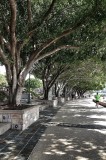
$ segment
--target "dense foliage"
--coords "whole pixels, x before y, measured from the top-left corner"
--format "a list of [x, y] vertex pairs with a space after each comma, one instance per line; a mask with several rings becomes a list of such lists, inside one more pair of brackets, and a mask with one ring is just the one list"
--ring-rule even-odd
[[25, 86], [28, 90], [29, 87], [31, 90], [35, 90], [34, 89], [42, 87], [42, 83], [41, 80], [37, 79], [39, 78], [34, 79], [30, 78], [32, 79], [27, 79], [25, 82]]
[[7, 81], [5, 76], [1, 74], [0, 75], [0, 87], [3, 88], [1, 87], [6, 87], [7, 85]]
[[106, 8], [106, 4], [105, 0], [69, 0], [36, 0], [1, 0], [0, 3], [0, 61], [5, 65], [10, 94], [9, 102], [16, 105], [20, 104], [20, 100], [22, 92], [22, 89], [24, 85], [26, 76], [36, 62], [57, 52], [63, 50], [70, 50], [70, 54], [73, 54], [77, 57], [82, 60], [86, 58], [87, 56], [90, 57], [97, 55], [102, 59], [104, 58], [105, 44], [105, 40]]

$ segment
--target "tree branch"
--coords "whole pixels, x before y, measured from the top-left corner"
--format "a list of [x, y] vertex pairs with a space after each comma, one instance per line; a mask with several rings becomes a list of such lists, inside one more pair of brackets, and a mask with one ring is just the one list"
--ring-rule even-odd
[[14, 59], [15, 57], [15, 53], [16, 41], [16, 37], [15, 33], [16, 27], [16, 4], [15, 0], [9, 0], [10, 3], [11, 15], [10, 30], [11, 42], [11, 52], [13, 56]]
[[56, 3], [56, 0], [52, 0], [52, 2], [49, 8], [43, 17], [42, 20], [41, 24], [47, 19], [53, 8], [55, 3]]
[[[39, 51], [36, 52], [36, 50], [34, 54], [36, 54], [37, 52], [38, 56], [41, 52], [52, 44], [55, 43], [63, 37], [64, 37], [72, 33], [83, 24], [88, 20], [88, 18], [92, 16], [93, 13], [94, 15], [94, 10], [95, 6], [94, 6], [91, 11], [86, 14], [87, 15], [81, 16], [83, 17], [79, 20], [80, 21], [76, 23], [73, 27], [66, 30], [60, 34], [60, 35], [53, 39], [48, 41], [43, 45], [41, 46]], [[38, 27], [28, 33], [24, 41], [21, 45], [20, 47], [22, 48], [30, 39]], [[56, 0], [52, 1], [52, 2], [54, 6], [55, 1]], [[32, 60], [34, 56], [35, 55], [32, 55]], [[54, 7], [51, 7], [49, 8], [53, 8]], [[52, 4], [50, 5], [52, 6]]]
[[64, 45], [62, 46], [61, 46], [51, 51], [41, 55], [40, 56], [36, 58], [37, 57], [33, 57], [29, 58], [29, 59], [26, 65], [23, 70], [23, 75], [25, 70], [25, 73], [27, 69], [29, 71], [35, 62], [47, 57], [63, 49], [73, 49], [77, 50], [80, 48], [78, 47], [68, 45]]
[[52, 74], [51, 82], [50, 80], [48, 88], [51, 88], [59, 76], [64, 72], [66, 68], [64, 67], [62, 67], [60, 66], [56, 73], [53, 75]]
[[32, 19], [31, 4], [31, 0], [27, 0], [28, 9], [27, 7], [28, 15], [28, 21], [29, 25], [31, 25]]
[[32, 53], [30, 58], [29, 61], [31, 61], [39, 56], [42, 51], [43, 51], [50, 46], [55, 43], [62, 38], [74, 32], [78, 27], [82, 25], [82, 21], [80, 21], [80, 22], [76, 24], [73, 28], [68, 29], [63, 32], [58, 36], [52, 40], [47, 41], [46, 43], [41, 46], [39, 50], [35, 51], [32, 52], [34, 53]]
[[[49, 8], [43, 17], [39, 25], [39, 26], [36, 27], [32, 30], [28, 32], [26, 37], [20, 46], [20, 49], [29, 41], [38, 28], [39, 27], [40, 27], [47, 18], [51, 12], [53, 8], [56, 1], [57, 0], [52, 0], [52, 2]], [[28, 18], [31, 23], [31, 15], [32, 15], [31, 11], [31, 7], [30, 0], [27, 0], [28, 6]]]
[[[31, 55], [27, 63], [24, 68], [23, 73], [24, 75], [27, 69], [27, 71], [29, 71], [33, 65], [35, 61], [37, 61], [41, 60], [41, 59], [53, 54], [58, 51], [61, 50], [61, 49], [65, 49], [67, 47], [61, 47], [63, 48], [59, 47], [62, 48], [60, 49], [59, 48], [52, 51], [47, 54], [39, 56], [41, 55], [39, 54], [45, 50], [45, 49], [49, 47], [53, 44], [55, 43], [63, 37], [64, 37], [74, 32], [75, 32], [76, 28], [77, 29], [88, 20], [88, 17], [89, 19], [91, 15], [92, 16], [93, 11], [93, 7], [92, 10], [80, 19], [79, 22], [76, 23], [73, 27], [66, 30], [60, 34], [60, 35], [46, 43], [40, 47], [40, 49], [33, 51], [33, 53], [29, 55]], [[77, 49], [75, 48], [77, 47], [73, 48], [73, 49]], [[77, 48], [78, 50], [78, 47]]]
[[62, 46], [61, 46], [51, 51], [44, 54], [40, 55], [39, 56], [37, 59], [38, 61], [53, 54], [61, 50], [66, 49], [71, 49], [78, 50], [80, 48], [78, 47], [68, 45], [64, 45]]
[[2, 49], [1, 48], [0, 46], [0, 56], [4, 63], [5, 64], [9, 64], [9, 62], [7, 58], [4, 54]]
[[41, 26], [46, 19], [47, 19], [53, 8], [55, 3], [56, 3], [56, 0], [52, 0], [52, 2], [49, 8], [45, 14], [44, 15], [39, 25], [39, 26], [34, 29], [28, 33], [28, 36], [32, 36], [35, 32], [37, 29], [37, 28]]
[[0, 36], [2, 40], [3, 44], [7, 49], [10, 53], [11, 49], [9, 42], [7, 42], [5, 38], [2, 36]]

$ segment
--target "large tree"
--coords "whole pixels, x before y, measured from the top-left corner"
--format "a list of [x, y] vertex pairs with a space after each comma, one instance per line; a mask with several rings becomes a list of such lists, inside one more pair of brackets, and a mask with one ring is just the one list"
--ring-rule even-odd
[[86, 91], [93, 90], [103, 89], [105, 87], [106, 77], [105, 72], [104, 63], [98, 59], [96, 58], [98, 57], [95, 57], [81, 61], [77, 61], [77, 62], [70, 65], [70, 71], [66, 73], [63, 74], [60, 78], [60, 83], [65, 82], [66, 86], [68, 86], [72, 91], [77, 92], [79, 96], [83, 95]]
[[[86, 0], [69, 1], [69, 0], [62, 1], [52, 0], [44, 0], [46, 1], [40, 0], [1, 0], [0, 3], [0, 59], [5, 66], [6, 70], [7, 79], [9, 87], [10, 94], [9, 102], [15, 105], [19, 105], [23, 87], [25, 82], [25, 78], [28, 72], [30, 71], [33, 64], [46, 57], [59, 51], [63, 49], [76, 49], [80, 44], [76, 39], [77, 37], [72, 40], [71, 43], [68, 43], [68, 39], [63, 39], [63, 37], [69, 36], [78, 30], [79, 32], [83, 30], [85, 24], [85, 26], [92, 20], [92, 24], [96, 25], [97, 30], [97, 26], [105, 16], [105, 1], [95, 0], [90, 1]], [[94, 25], [90, 25], [91, 27]]]
[[33, 72], [33, 73], [35, 76], [35, 77], [37, 76], [42, 80], [43, 86], [44, 99], [48, 99], [50, 89], [51, 89], [56, 82], [60, 75], [64, 73], [64, 72], [68, 72], [69, 67], [71, 63], [74, 59], [74, 55], [72, 54], [70, 53], [72, 52], [66, 51], [68, 52], [64, 51], [62, 52], [61, 50], [61, 52], [55, 55], [50, 56], [45, 58], [37, 63], [36, 64], [34, 67]]

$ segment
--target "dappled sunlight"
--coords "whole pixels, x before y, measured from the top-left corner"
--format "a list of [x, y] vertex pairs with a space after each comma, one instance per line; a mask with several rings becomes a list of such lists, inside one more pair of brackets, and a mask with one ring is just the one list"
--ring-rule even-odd
[[0, 155], [1, 156], [5, 157], [1, 160], [5, 160], [6, 158], [6, 160], [10, 158], [9, 157], [11, 153], [12, 152], [8, 152], [4, 153], [6, 152], [1, 152]]
[[[65, 151], [69, 151], [73, 149], [75, 147], [71, 145], [69, 146], [67, 146], [65, 150]], [[78, 151], [78, 150], [77, 149], [77, 151]], [[80, 149], [80, 151], [81, 151], [81, 150]]]
[[15, 143], [14, 140], [5, 140], [6, 144], [14, 144]]
[[[55, 134], [50, 137], [50, 134], [46, 134], [47, 140], [48, 138], [49, 143], [43, 152], [44, 155], [52, 156], [57, 157], [62, 157], [59, 159], [65, 159], [67, 156], [69, 159], [82, 160], [93, 160], [95, 156], [99, 160], [106, 160], [106, 143], [105, 139], [106, 131], [106, 119], [105, 112], [106, 114], [106, 109], [100, 108], [96, 108], [94, 103], [93, 102], [87, 103], [87, 101], [84, 102], [80, 101], [81, 103], [83, 102], [83, 104], [79, 104], [73, 102], [65, 105], [64, 107], [59, 110], [56, 122], [51, 122], [51, 125], [49, 124], [50, 128], [51, 126], [53, 127], [52, 132]], [[57, 130], [55, 132], [54, 129], [56, 126]]]
[[57, 118], [55, 117], [51, 118], [54, 120]]
[[98, 130], [100, 129], [95, 129], [95, 131], [100, 133], [106, 135], [106, 129]]
[[85, 158], [80, 156], [78, 156], [77, 155], [76, 160], [91, 160], [89, 158]]
[[44, 152], [44, 154], [52, 155], [56, 154], [59, 155], [63, 155], [67, 153], [54, 149], [56, 150], [51, 150], [51, 152]]
[[[106, 160], [106, 155], [105, 150], [104, 148], [106, 147], [100, 146], [100, 144], [92, 139], [92, 141], [89, 137], [87, 141], [87, 138], [85, 142], [84, 138], [83, 140], [83, 136], [79, 141], [79, 138], [73, 135], [73, 138], [60, 138], [56, 137], [54, 140], [54, 138], [50, 140], [51, 142], [46, 147], [44, 152], [43, 150], [43, 153], [44, 155], [62, 157], [60, 158], [65, 159], [65, 157], [70, 157], [71, 160], [71, 157], [75, 159], [76, 160], [93, 160], [95, 156], [99, 158], [98, 159], [102, 160]], [[75, 133], [75, 135], [77, 134], [79, 133]], [[93, 131], [88, 131], [91, 132]], [[89, 136], [89, 134], [87, 135]]]
[[[3, 159], [1, 160], [5, 160], [12, 159], [12, 158], [16, 152], [17, 156], [13, 159], [19, 160], [25, 160], [25, 157], [28, 151], [32, 145], [33, 144], [34, 150], [35, 151], [29, 150], [34, 154], [34, 158], [37, 160], [45, 159], [52, 159], [56, 160], [59, 159], [63, 160], [67, 159], [72, 160], [70, 159], [77, 160], [106, 160], [106, 118], [105, 113], [106, 115], [106, 109], [100, 108], [96, 108], [92, 102], [87, 103], [87, 100], [83, 101], [84, 100], [79, 100], [79, 104], [77, 106], [77, 102], [73, 102], [66, 105], [62, 106], [58, 112], [55, 111], [53, 114], [49, 112], [47, 113], [43, 116], [41, 116], [41, 119], [39, 127], [37, 133], [36, 130], [36, 125], [33, 129], [22, 134], [22, 137], [18, 135], [14, 140], [8, 140], [10, 139], [5, 140], [6, 145], [6, 153], [2, 150], [0, 154], [0, 159], [3, 154]], [[26, 140], [28, 141], [28, 136], [31, 140], [32, 139], [31, 143], [26, 146]], [[24, 149], [26, 147], [26, 149], [23, 153], [22, 147], [20, 150], [20, 154], [19, 151], [20, 145], [23, 145]], [[35, 141], [34, 145], [32, 142]], [[31, 133], [34, 131], [36, 133]]]
[[68, 116], [62, 116], [62, 118], [66, 118]]
[[66, 154], [66, 153], [57, 149], [52, 149], [51, 152], [59, 155], [62, 155]]
[[[1, 150], [0, 148], [0, 157], [2, 157], [2, 160], [6, 160], [11, 158], [9, 157], [14, 157], [14, 151], [16, 151], [16, 147], [17, 147], [15, 143], [15, 140], [4, 140], [5, 144], [5, 148], [4, 146]], [[6, 153], [5, 151], [6, 148]]]
[[106, 126], [106, 121], [95, 121], [94, 124], [103, 125], [101, 126]]
[[71, 145], [72, 143], [71, 144], [72, 140], [62, 139], [58, 139], [57, 142], [61, 142], [59, 143], [66, 145]]
[[81, 115], [80, 114], [76, 114], [75, 117], [81, 117]]
[[[49, 148], [48, 147], [44, 153], [45, 154], [49, 154], [54, 155], [52, 154], [60, 155], [64, 155], [68, 152], [65, 151], [68, 151], [74, 148], [74, 146], [72, 146], [72, 140], [62, 139], [51, 139], [51, 140], [53, 144], [51, 144], [51, 145]], [[66, 149], [65, 150], [61, 149], [65, 146], [66, 146]]]
[[98, 114], [92, 114], [94, 115], [90, 115], [86, 117], [93, 118], [102, 119], [106, 120], [106, 116], [100, 115], [101, 114], [96, 115]]
[[102, 160], [106, 160], [106, 150], [99, 150], [99, 153], [98, 153], [100, 156]]
[[97, 145], [96, 147], [92, 142], [85, 142], [83, 143], [89, 147], [89, 148], [86, 149], [89, 150], [89, 149], [92, 150], [93, 149], [97, 149]]
[[38, 140], [41, 141], [46, 142], [48, 140], [46, 139], [40, 139], [42, 140]]

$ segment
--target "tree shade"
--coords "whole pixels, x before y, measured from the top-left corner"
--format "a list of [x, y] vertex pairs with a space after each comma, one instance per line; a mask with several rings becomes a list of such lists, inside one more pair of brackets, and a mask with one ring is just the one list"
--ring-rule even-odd
[[[19, 105], [23, 87], [25, 82], [25, 78], [28, 72], [30, 71], [34, 64], [40, 60], [61, 50], [69, 49], [72, 50], [78, 50], [88, 42], [89, 37], [95, 34], [89, 34], [91, 29], [95, 32], [99, 31], [100, 26], [104, 27], [105, 23], [103, 22], [106, 17], [106, 5], [105, 0], [100, 1], [94, 0], [90, 1], [86, 0], [69, 1], [69, 0], [62, 1], [52, 0], [44, 0], [46, 1], [38, 0], [34, 1], [28, 0], [24, 1], [20, 0], [19, 1], [11, 0], [0, 0], [0, 20], [1, 18], [0, 25], [0, 61], [4, 64], [6, 68], [6, 72], [10, 93], [9, 102], [15, 105]], [[93, 39], [93, 44], [95, 39], [97, 40], [97, 37], [93, 36], [90, 38]], [[95, 55], [95, 43], [94, 46], [94, 52], [91, 53]], [[83, 56], [85, 52], [79, 52]], [[88, 55], [90, 54], [89, 47], [88, 48]], [[79, 40], [78, 36], [80, 38], [80, 42]]]

